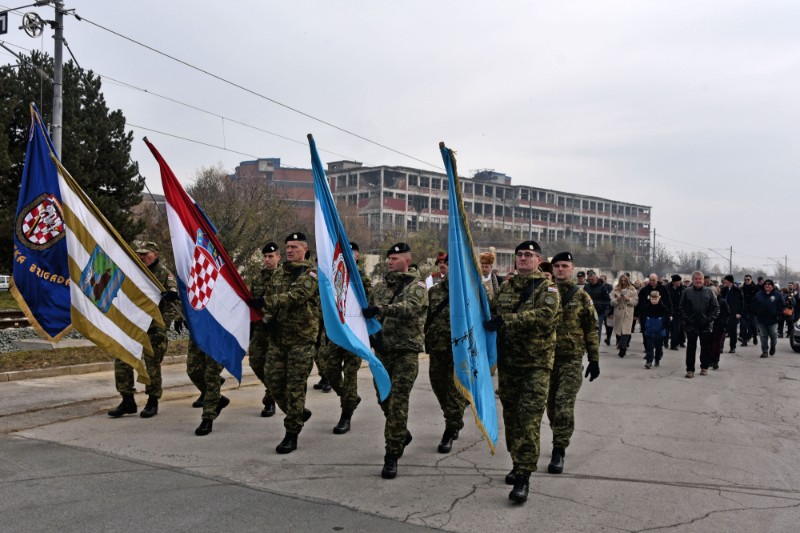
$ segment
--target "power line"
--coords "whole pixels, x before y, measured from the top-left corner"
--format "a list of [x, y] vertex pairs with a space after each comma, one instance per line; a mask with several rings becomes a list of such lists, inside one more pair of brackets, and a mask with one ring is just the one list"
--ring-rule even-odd
[[122, 34], [93, 21], [80, 16], [76, 13], [70, 12], [79, 21], [85, 21], [94, 26], [169, 59], [224, 83], [303, 116], [354, 137], [402, 156], [440, 170], [442, 166], [428, 162], [363, 136], [347, 129], [315, 116], [251, 89], [183, 60], [152, 47], [137, 40]]

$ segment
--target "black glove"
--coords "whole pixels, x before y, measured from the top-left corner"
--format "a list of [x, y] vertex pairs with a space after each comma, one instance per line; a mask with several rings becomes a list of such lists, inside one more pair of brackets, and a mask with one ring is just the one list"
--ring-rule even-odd
[[252, 309], [260, 311], [264, 309], [265, 305], [265, 300], [263, 297], [259, 297], [250, 300], [247, 302], [248, 304]]
[[369, 306], [367, 307], [362, 309], [363, 316], [368, 319], [373, 318], [374, 318], [379, 315], [381, 309], [377, 306]]
[[586, 369], [585, 376], [583, 377], [590, 377], [590, 382], [597, 378], [600, 374], [599, 362], [595, 361], [590, 361]]
[[502, 326], [504, 322], [502, 316], [495, 315], [491, 317], [491, 319], [484, 322], [484, 326], [486, 330], [490, 332], [494, 332], [499, 331]]
[[177, 292], [175, 291], [168, 291], [164, 293], [162, 293], [163, 300], [167, 302], [172, 302], [177, 301], [179, 300], [179, 296]]
[[184, 324], [182, 319], [176, 319], [173, 324], [174, 329], [176, 333], [180, 334], [183, 329]]

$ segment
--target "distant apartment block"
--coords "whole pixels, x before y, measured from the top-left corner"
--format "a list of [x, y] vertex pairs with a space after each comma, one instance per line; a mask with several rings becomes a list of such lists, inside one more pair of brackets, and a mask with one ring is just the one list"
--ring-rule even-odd
[[[646, 256], [650, 249], [650, 206], [632, 204], [599, 197], [528, 186], [512, 185], [510, 176], [491, 170], [482, 170], [460, 180], [465, 210], [481, 229], [498, 228], [517, 241], [532, 239], [545, 243], [560, 240], [579, 243], [591, 248], [607, 243], [638, 256]], [[448, 187], [446, 174], [405, 167], [387, 166], [364, 167], [361, 163], [350, 161], [337, 161], [328, 164], [327, 176], [335, 199], [358, 208], [360, 216], [365, 217], [371, 229], [379, 232], [389, 229], [417, 230], [429, 227], [444, 228], [448, 222]]]

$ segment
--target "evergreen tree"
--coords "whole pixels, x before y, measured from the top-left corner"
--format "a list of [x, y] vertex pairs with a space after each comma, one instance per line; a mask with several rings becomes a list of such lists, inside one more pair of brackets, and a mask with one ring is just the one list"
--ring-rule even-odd
[[[140, 202], [140, 194], [144, 186], [144, 178], [138, 173], [138, 165], [129, 158], [133, 134], [125, 131], [125, 119], [120, 109], [110, 113], [101, 91], [101, 80], [90, 71], [83, 71], [70, 60], [63, 67], [63, 110], [62, 163], [101, 211], [126, 240], [131, 240], [142, 228], [142, 223], [133, 220], [130, 209]], [[0, 66], [0, 259], [0, 271], [10, 268], [13, 249], [14, 216], [16, 209], [30, 123], [29, 103], [36, 102], [45, 124], [52, 124], [53, 60], [48, 55], [35, 51], [15, 65]]]

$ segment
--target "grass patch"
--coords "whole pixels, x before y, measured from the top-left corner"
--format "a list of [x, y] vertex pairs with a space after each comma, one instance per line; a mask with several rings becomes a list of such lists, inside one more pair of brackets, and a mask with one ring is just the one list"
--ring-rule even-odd
[[16, 300], [12, 296], [10, 291], [6, 290], [0, 290], [0, 309], [13, 309], [18, 310], [19, 306]]
[[[108, 353], [96, 347], [86, 347], [84, 348], [65, 348], [53, 350], [43, 350], [0, 353], [0, 372], [5, 372], [56, 367], [99, 362], [106, 362], [115, 360]], [[169, 342], [167, 356], [187, 355], [188, 340], [175, 340]]]

